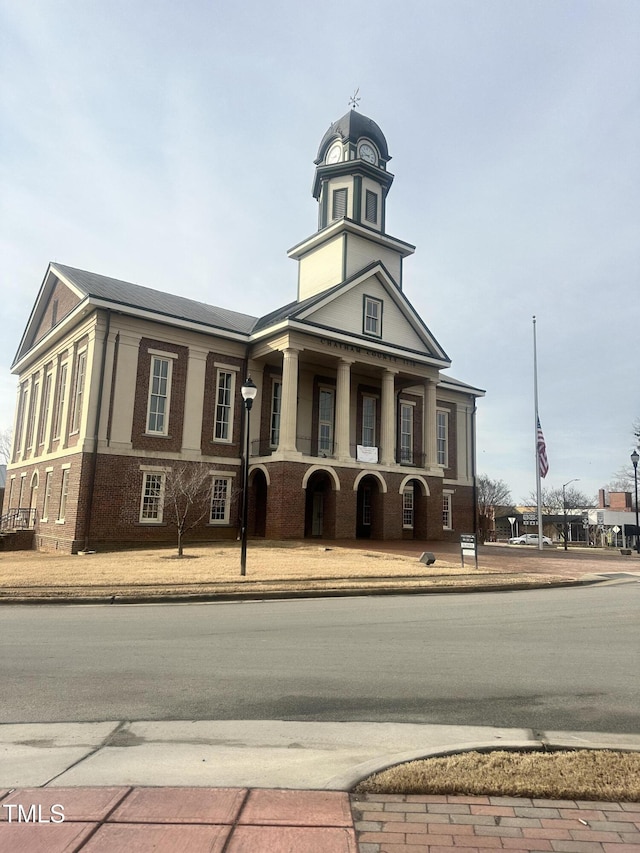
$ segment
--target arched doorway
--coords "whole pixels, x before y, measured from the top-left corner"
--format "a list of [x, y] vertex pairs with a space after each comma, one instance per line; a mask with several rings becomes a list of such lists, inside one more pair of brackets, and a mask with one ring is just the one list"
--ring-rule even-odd
[[427, 499], [429, 492], [427, 482], [420, 476], [413, 477], [407, 476], [403, 481], [400, 487], [400, 492], [402, 503], [402, 534], [404, 539], [412, 539], [423, 540], [427, 538]]
[[381, 538], [381, 512], [380, 485], [378, 479], [371, 475], [367, 475], [358, 482], [357, 490], [356, 538]]
[[305, 492], [305, 538], [335, 538], [335, 498], [334, 483], [330, 473], [321, 469], [313, 472], [308, 479]]
[[249, 529], [250, 535], [258, 537], [266, 537], [267, 497], [268, 486], [266, 477], [264, 471], [259, 468], [250, 473], [250, 489], [249, 496], [250, 500], [249, 515]]

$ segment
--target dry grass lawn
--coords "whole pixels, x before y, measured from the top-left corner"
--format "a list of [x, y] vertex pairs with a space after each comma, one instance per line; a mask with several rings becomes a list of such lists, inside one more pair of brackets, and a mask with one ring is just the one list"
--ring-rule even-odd
[[411, 762], [391, 768], [370, 777], [357, 785], [353, 792], [359, 793], [516, 796], [572, 800], [619, 801], [640, 802], [640, 753], [589, 750], [549, 752], [519, 752], [497, 751], [487, 753], [471, 752]]
[[[0, 598], [10, 596], [78, 596], [88, 594], [125, 596], [143, 592], [148, 595], [184, 594], [267, 590], [365, 588], [402, 584], [414, 586], [495, 584], [496, 574], [507, 581], [509, 577], [498, 569], [484, 568], [480, 571], [461, 568], [459, 562], [447, 562], [439, 559], [430, 567], [419, 562], [417, 558], [387, 553], [295, 543], [250, 543], [247, 561], [247, 576], [241, 578], [239, 543], [217, 543], [189, 546], [182, 559], [177, 557], [175, 548], [168, 547], [94, 553], [74, 556], [27, 552], [0, 552]], [[512, 582], [556, 580], [561, 578], [516, 574]]]

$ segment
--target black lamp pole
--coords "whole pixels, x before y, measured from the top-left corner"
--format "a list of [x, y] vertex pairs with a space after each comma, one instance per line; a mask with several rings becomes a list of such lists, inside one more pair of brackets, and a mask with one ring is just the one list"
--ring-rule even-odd
[[638, 463], [640, 459], [640, 456], [635, 449], [631, 455], [631, 459], [634, 469], [635, 495], [635, 518], [636, 540], [636, 550], [639, 555], [640, 553], [640, 531], [639, 518], [638, 495]]
[[241, 392], [245, 408], [245, 445], [243, 479], [243, 495], [242, 510], [241, 533], [241, 576], [246, 575], [247, 526], [248, 524], [248, 493], [250, 438], [250, 413], [253, 401], [257, 393], [257, 388], [249, 377], [241, 388]]

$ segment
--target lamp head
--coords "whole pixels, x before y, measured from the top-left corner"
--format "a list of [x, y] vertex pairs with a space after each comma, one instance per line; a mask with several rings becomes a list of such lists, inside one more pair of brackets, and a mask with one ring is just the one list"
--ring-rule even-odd
[[634, 450], [632, 454], [631, 455], [631, 461], [634, 467], [634, 469], [637, 469], [638, 463], [640, 459], [640, 454], [638, 454], [637, 450]]
[[257, 394], [257, 388], [249, 376], [241, 388], [241, 393], [247, 409], [250, 409]]

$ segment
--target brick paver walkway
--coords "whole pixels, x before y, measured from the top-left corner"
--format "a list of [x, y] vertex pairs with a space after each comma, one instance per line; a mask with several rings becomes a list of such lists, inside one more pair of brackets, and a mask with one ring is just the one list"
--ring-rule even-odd
[[[527, 853], [640, 853], [640, 803], [604, 803], [538, 800], [522, 798], [401, 795], [353, 795], [332, 791], [303, 791], [235, 788], [139, 787], [118, 786], [86, 788], [29, 788], [0, 792], [0, 851], [11, 853], [168, 853], [340, 853], [490, 853], [490, 849]], [[60, 816], [63, 805], [64, 822], [55, 822]]]
[[490, 848], [525, 853], [548, 851], [555, 853], [640, 853], [640, 803], [599, 803], [579, 801], [534, 800], [524, 798], [406, 795], [372, 795], [352, 795], [352, 806], [360, 853], [489, 853]]
[[[358, 853], [348, 795], [340, 792], [224, 788], [161, 788], [97, 787], [93, 788], [34, 788], [0, 792], [0, 851], [8, 853], [170, 853]], [[58, 803], [64, 807], [65, 822], [50, 822], [51, 816], [59, 817]], [[35, 805], [30, 821], [18, 820], [18, 805], [22, 806], [22, 818]]]

